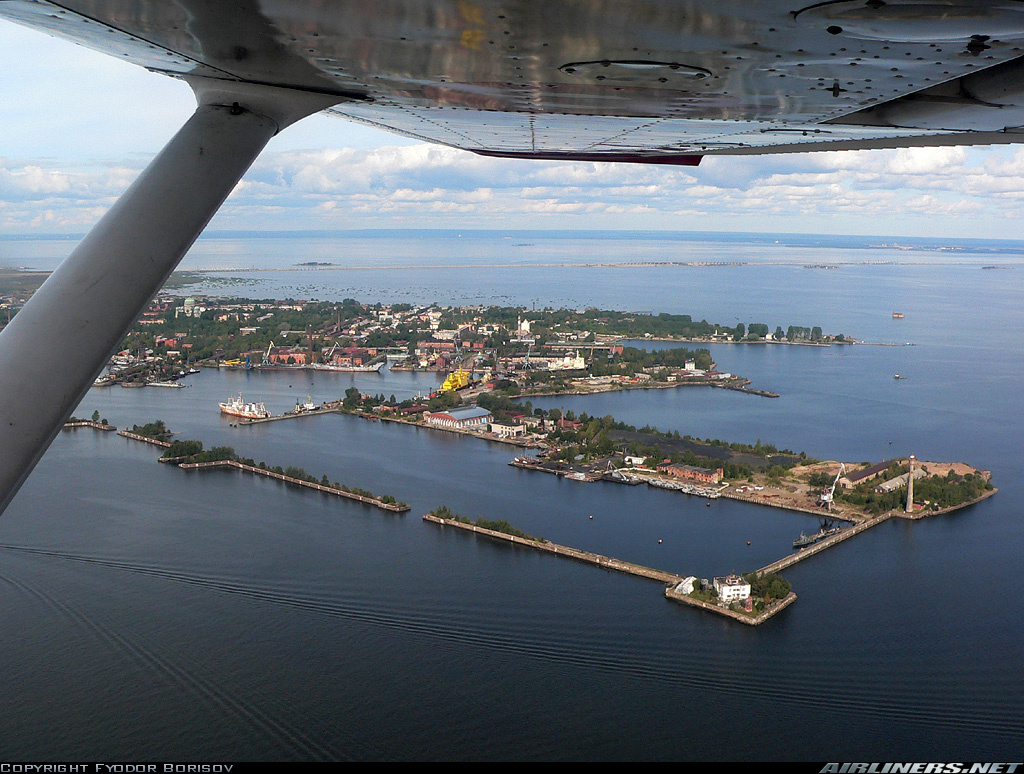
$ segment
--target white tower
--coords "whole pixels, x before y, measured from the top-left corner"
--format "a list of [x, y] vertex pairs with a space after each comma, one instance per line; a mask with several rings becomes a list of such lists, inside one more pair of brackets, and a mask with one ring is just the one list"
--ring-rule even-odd
[[906, 509], [906, 513], [910, 514], [913, 513], [913, 489], [915, 456], [910, 454], [909, 461], [908, 486]]

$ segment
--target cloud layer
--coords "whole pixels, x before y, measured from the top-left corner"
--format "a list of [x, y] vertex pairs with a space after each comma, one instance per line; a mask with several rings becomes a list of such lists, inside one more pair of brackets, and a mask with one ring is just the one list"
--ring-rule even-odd
[[[637, 165], [500, 160], [424, 143], [366, 148], [268, 151], [255, 163], [214, 221], [214, 227], [237, 229], [307, 229], [389, 227], [520, 228], [623, 228], [829, 231], [838, 221], [861, 233], [917, 233], [956, 236], [1017, 236], [1013, 223], [1024, 207], [1024, 149], [970, 150], [958, 147], [708, 159], [697, 169]], [[5, 233], [80, 232], [97, 220], [144, 166], [144, 160], [71, 165], [45, 160], [22, 161], [0, 158], [0, 225]]]

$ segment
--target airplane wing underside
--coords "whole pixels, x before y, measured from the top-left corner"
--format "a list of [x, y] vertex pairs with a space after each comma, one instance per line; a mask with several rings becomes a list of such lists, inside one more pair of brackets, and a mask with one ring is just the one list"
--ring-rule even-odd
[[477, 152], [518, 157], [605, 159], [693, 164], [703, 155], [1024, 141], [1024, 22], [1024, 3], [1017, 0], [838, 0], [811, 4], [803, 0], [517, 0], [386, 0], [370, 3], [347, 0], [135, 0], [0, 0], [0, 16], [64, 37], [159, 72], [285, 87], [331, 95], [345, 101], [328, 112], [422, 139]]

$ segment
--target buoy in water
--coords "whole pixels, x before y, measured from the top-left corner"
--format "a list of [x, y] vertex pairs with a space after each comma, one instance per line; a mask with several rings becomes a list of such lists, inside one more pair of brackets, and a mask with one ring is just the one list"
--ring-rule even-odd
[[659, 544], [662, 544], [663, 541], [660, 538], [658, 541]]

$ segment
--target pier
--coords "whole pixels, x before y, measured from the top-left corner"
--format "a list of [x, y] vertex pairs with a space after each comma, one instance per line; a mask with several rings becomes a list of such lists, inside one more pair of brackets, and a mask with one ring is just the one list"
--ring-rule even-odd
[[178, 463], [178, 467], [185, 470], [205, 470], [217, 468], [231, 468], [279, 480], [289, 484], [306, 488], [332, 495], [358, 501], [390, 512], [401, 513], [411, 509], [409, 505], [402, 503], [386, 503], [374, 498], [347, 491], [342, 489], [302, 480], [269, 470], [230, 460], [218, 460], [209, 462], [191, 463]]
[[889, 511], [850, 527], [846, 528], [835, 534], [820, 540], [810, 546], [788, 555], [758, 570], [757, 573], [776, 573], [839, 543], [863, 532], [891, 518], [895, 512]]

